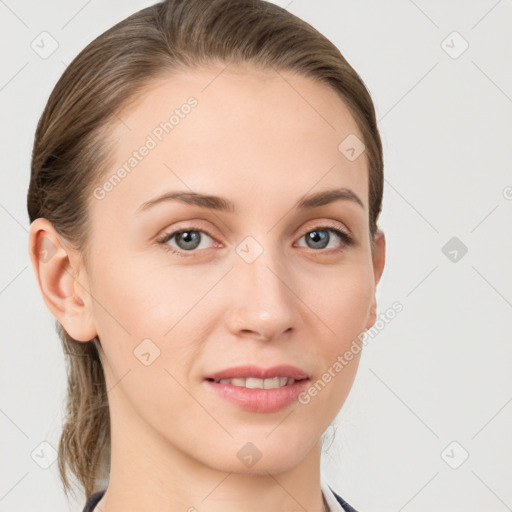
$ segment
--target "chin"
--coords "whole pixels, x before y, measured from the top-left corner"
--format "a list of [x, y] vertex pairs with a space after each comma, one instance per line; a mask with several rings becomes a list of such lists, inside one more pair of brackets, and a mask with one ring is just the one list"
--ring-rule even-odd
[[216, 454], [211, 453], [213, 459], [209, 465], [215, 467], [220, 471], [240, 474], [263, 475], [270, 473], [275, 474], [283, 473], [293, 469], [306, 457], [320, 440], [316, 438], [312, 441], [304, 436], [296, 437], [278, 433], [279, 426], [269, 437], [267, 430], [259, 435], [252, 435], [244, 436], [243, 440], [230, 440], [227, 446]]

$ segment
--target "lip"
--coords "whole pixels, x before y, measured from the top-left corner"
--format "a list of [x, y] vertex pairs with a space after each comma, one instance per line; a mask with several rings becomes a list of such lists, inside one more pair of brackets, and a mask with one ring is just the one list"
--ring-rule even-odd
[[276, 412], [294, 403], [302, 392], [306, 389], [310, 381], [309, 377], [304, 379], [296, 381], [291, 385], [286, 385], [280, 388], [268, 389], [251, 389], [239, 386], [235, 386], [230, 384], [222, 384], [217, 382], [206, 380], [204, 382], [207, 387], [218, 394], [221, 397], [234, 404], [240, 408], [247, 411], [263, 413], [269, 413]]
[[252, 365], [244, 365], [230, 368], [210, 374], [205, 377], [206, 380], [211, 379], [218, 381], [221, 379], [244, 378], [252, 377], [261, 379], [279, 377], [286, 377], [295, 379], [297, 381], [309, 378], [308, 373], [297, 367], [286, 364], [282, 364], [268, 368], [264, 368]]
[[[308, 373], [298, 367], [284, 364], [266, 368], [250, 365], [246, 365], [229, 368], [206, 376], [204, 382], [210, 390], [216, 392], [219, 396], [236, 405], [243, 410], [254, 412], [267, 413], [276, 412], [291, 405], [306, 388], [309, 384], [310, 380]], [[245, 378], [251, 377], [263, 379], [277, 377], [287, 377], [295, 380], [294, 384], [272, 389], [253, 389], [216, 382], [222, 379]]]

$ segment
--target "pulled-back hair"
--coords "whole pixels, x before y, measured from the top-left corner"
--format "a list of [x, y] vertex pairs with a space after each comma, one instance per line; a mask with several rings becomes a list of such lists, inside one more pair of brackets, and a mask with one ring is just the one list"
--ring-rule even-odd
[[[41, 216], [48, 219], [59, 234], [86, 259], [90, 229], [89, 207], [93, 189], [107, 169], [113, 152], [108, 140], [108, 128], [118, 121], [118, 114], [139, 96], [155, 81], [183, 70], [219, 64], [245, 65], [293, 72], [325, 84], [337, 92], [353, 116], [362, 135], [368, 166], [369, 204], [369, 224], [372, 243], [381, 209], [383, 188], [383, 167], [382, 148], [372, 101], [363, 81], [334, 45], [314, 28], [284, 9], [262, 0], [166, 0], [135, 13], [100, 35], [84, 48], [66, 69], [54, 88], [38, 123], [33, 148], [27, 205], [30, 222]], [[105, 378], [98, 351], [98, 338], [88, 342], [74, 340], [57, 321], [56, 326], [65, 353], [67, 370], [67, 410], [58, 450], [59, 472], [66, 495], [71, 489], [69, 472], [74, 474], [87, 497], [96, 491], [108, 475], [110, 460], [110, 417]]]

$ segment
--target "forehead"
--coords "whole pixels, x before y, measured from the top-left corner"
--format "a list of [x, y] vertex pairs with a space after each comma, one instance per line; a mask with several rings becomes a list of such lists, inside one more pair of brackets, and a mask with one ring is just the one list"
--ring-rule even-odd
[[[223, 67], [211, 65], [210, 67], [185, 69], [157, 77], [147, 84], [115, 117], [112, 136], [122, 137], [129, 144], [130, 138], [133, 126], [138, 131], [148, 131], [156, 123], [165, 121], [191, 97], [196, 98], [200, 108], [195, 109], [193, 118], [201, 117], [201, 122], [196, 124], [195, 128], [210, 127], [211, 121], [218, 125], [217, 135], [222, 136], [221, 128], [228, 126], [233, 122], [245, 121], [244, 128], [250, 127], [253, 132], [270, 132], [274, 128], [286, 128], [280, 143], [286, 144], [285, 136], [302, 132], [306, 134], [320, 133], [324, 136], [328, 131], [336, 139], [352, 133], [362, 137], [355, 121], [340, 95], [328, 85], [308, 77], [285, 70], [228, 65]], [[266, 125], [254, 124], [259, 120], [265, 120]], [[298, 119], [304, 121], [299, 125], [295, 124]], [[229, 135], [236, 136], [235, 132], [230, 130]]]
[[[340, 143], [348, 137], [363, 138], [349, 110], [338, 94], [328, 86], [312, 79], [287, 71], [249, 67], [234, 67], [230, 65], [207, 68], [187, 69], [155, 79], [125, 108], [119, 112], [110, 132], [112, 162], [103, 181], [123, 165], [130, 174], [121, 182], [124, 200], [133, 201], [160, 191], [163, 187], [187, 189], [208, 193], [232, 192], [234, 183], [253, 188], [254, 192], [277, 186], [282, 194], [288, 192], [294, 200], [318, 184], [320, 188], [333, 185], [350, 187], [355, 190], [367, 206], [367, 163], [366, 154], [351, 162], [340, 150]], [[142, 146], [152, 147], [142, 158], [134, 156]], [[109, 195], [113, 201], [121, 188], [116, 186]]]

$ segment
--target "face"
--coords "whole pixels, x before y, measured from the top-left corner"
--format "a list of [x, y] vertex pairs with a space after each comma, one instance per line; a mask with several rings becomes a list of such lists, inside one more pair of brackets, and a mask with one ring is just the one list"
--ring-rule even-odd
[[[290, 73], [229, 68], [219, 75], [220, 69], [189, 71], [161, 79], [119, 116], [121, 121], [111, 129], [113, 160], [90, 200], [91, 222], [90, 259], [82, 275], [88, 289], [89, 320], [100, 340], [114, 430], [142, 445], [158, 440], [163, 452], [175, 452], [209, 467], [238, 472], [248, 470], [237, 455], [242, 446], [263, 456], [253, 471], [284, 471], [297, 465], [312, 450], [343, 405], [354, 379], [360, 356], [359, 350], [341, 370], [332, 370], [357, 337], [374, 323], [374, 294], [380, 271], [375, 270], [371, 252], [368, 216], [368, 174], [366, 154], [350, 160], [337, 147], [350, 134], [363, 138], [342, 100], [326, 86]], [[235, 402], [219, 394], [221, 385], [228, 395], [236, 386], [214, 384], [205, 378], [228, 368], [252, 364], [263, 369], [284, 364], [300, 368], [308, 377], [299, 390], [310, 397], [280, 402], [283, 393], [259, 392], [264, 398], [249, 405], [251, 390], [235, 390]], [[303, 198], [341, 188], [345, 194], [324, 204], [297, 205]], [[225, 202], [209, 200], [161, 198], [176, 191], [223, 198]], [[319, 379], [326, 384], [308, 393]], [[322, 376], [331, 368], [329, 383]]]

